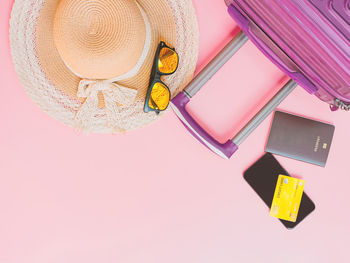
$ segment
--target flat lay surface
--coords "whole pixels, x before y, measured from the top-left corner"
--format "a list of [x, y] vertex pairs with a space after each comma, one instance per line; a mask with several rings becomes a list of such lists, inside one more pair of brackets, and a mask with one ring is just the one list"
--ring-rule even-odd
[[[281, 110], [333, 124], [336, 128], [333, 142], [326, 168], [321, 167], [277, 156], [281, 164], [291, 175], [305, 180], [305, 191], [316, 205], [316, 210], [290, 232], [276, 219], [269, 216], [269, 210], [243, 178], [244, 171], [263, 155], [272, 119], [272, 115], [242, 144], [238, 152], [228, 161], [214, 155], [191, 137], [171, 110], [157, 121], [141, 129], [118, 135], [84, 135], [50, 117], [34, 104], [24, 90], [14, 70], [10, 55], [8, 36], [8, 25], [13, 0], [1, 0], [0, 5], [0, 56], [1, 60], [0, 151], [0, 263], [112, 262], [135, 263], [221, 262], [349, 262], [347, 250], [350, 241], [349, 208], [350, 196], [349, 188], [350, 182], [348, 168], [350, 143], [349, 138], [350, 114], [345, 112], [331, 112], [328, 106], [298, 87], [280, 106]], [[288, 79], [249, 42], [215, 76], [190, 103], [190, 111], [209, 132], [223, 142], [232, 137]], [[215, 55], [239, 30], [228, 14], [223, 0], [194, 0], [200, 28], [200, 51], [197, 71], [204, 67]]]

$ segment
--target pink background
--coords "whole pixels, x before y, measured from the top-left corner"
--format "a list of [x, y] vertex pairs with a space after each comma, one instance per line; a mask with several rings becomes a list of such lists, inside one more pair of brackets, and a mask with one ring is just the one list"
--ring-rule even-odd
[[[336, 125], [335, 139], [326, 169], [288, 159], [277, 157], [290, 174], [306, 179], [306, 191], [316, 204], [316, 211], [293, 231], [286, 230], [278, 220], [269, 217], [267, 207], [244, 181], [242, 172], [263, 154], [271, 117], [243, 144], [239, 152], [229, 161], [222, 160], [205, 149], [188, 134], [171, 111], [157, 122], [141, 130], [115, 136], [95, 135], [84, 136], [49, 117], [32, 102], [24, 91], [14, 71], [9, 52], [8, 37], [8, 20], [13, 0], [0, 0], [0, 58], [1, 62], [0, 119], [0, 263], [48, 263], [105, 262], [142, 263], [217, 262], [224, 263], [243, 262], [349, 262], [348, 253], [350, 239], [349, 212], [350, 193], [349, 184], [350, 114], [342, 112], [330, 113], [328, 106], [299, 88], [281, 105], [280, 109], [330, 122]], [[232, 136], [244, 123], [281, 85], [285, 78], [250, 42], [223, 68], [191, 103], [191, 110], [217, 138], [224, 140]], [[227, 14], [222, 0], [195, 0], [201, 34], [199, 68], [206, 64], [238, 30]]]

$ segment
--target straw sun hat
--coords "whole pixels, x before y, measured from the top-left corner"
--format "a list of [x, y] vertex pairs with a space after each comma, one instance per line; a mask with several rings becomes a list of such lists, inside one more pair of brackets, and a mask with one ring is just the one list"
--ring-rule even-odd
[[180, 58], [179, 67], [176, 73], [164, 79], [174, 96], [189, 82], [195, 69], [198, 53], [198, 28], [195, 13], [191, 0], [16, 0], [13, 7], [10, 24], [10, 35], [11, 51], [16, 70], [28, 94], [42, 109], [55, 118], [69, 125], [85, 131], [111, 133], [139, 128], [158, 118], [155, 113], [144, 113], [143, 108], [155, 52], [160, 41], [164, 41], [170, 46], [176, 48]]

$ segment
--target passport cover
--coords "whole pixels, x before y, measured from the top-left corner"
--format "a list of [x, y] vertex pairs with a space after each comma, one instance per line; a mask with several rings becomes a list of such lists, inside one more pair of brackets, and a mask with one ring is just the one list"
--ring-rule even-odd
[[276, 111], [274, 117], [265, 151], [271, 153], [306, 162], [325, 167], [332, 142], [335, 129], [334, 125], [328, 124], [286, 113], [278, 111]]

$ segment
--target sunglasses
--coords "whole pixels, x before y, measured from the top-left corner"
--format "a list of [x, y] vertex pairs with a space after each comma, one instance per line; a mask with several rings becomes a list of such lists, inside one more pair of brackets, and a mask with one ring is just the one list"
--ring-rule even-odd
[[161, 79], [162, 75], [163, 76], [174, 74], [178, 67], [179, 58], [177, 53], [174, 48], [170, 48], [166, 43], [162, 41], [158, 46], [153, 65], [148, 89], [144, 108], [144, 112], [148, 113], [152, 111], [158, 114], [162, 111], [166, 110], [169, 105], [171, 97], [171, 93], [168, 87]]

